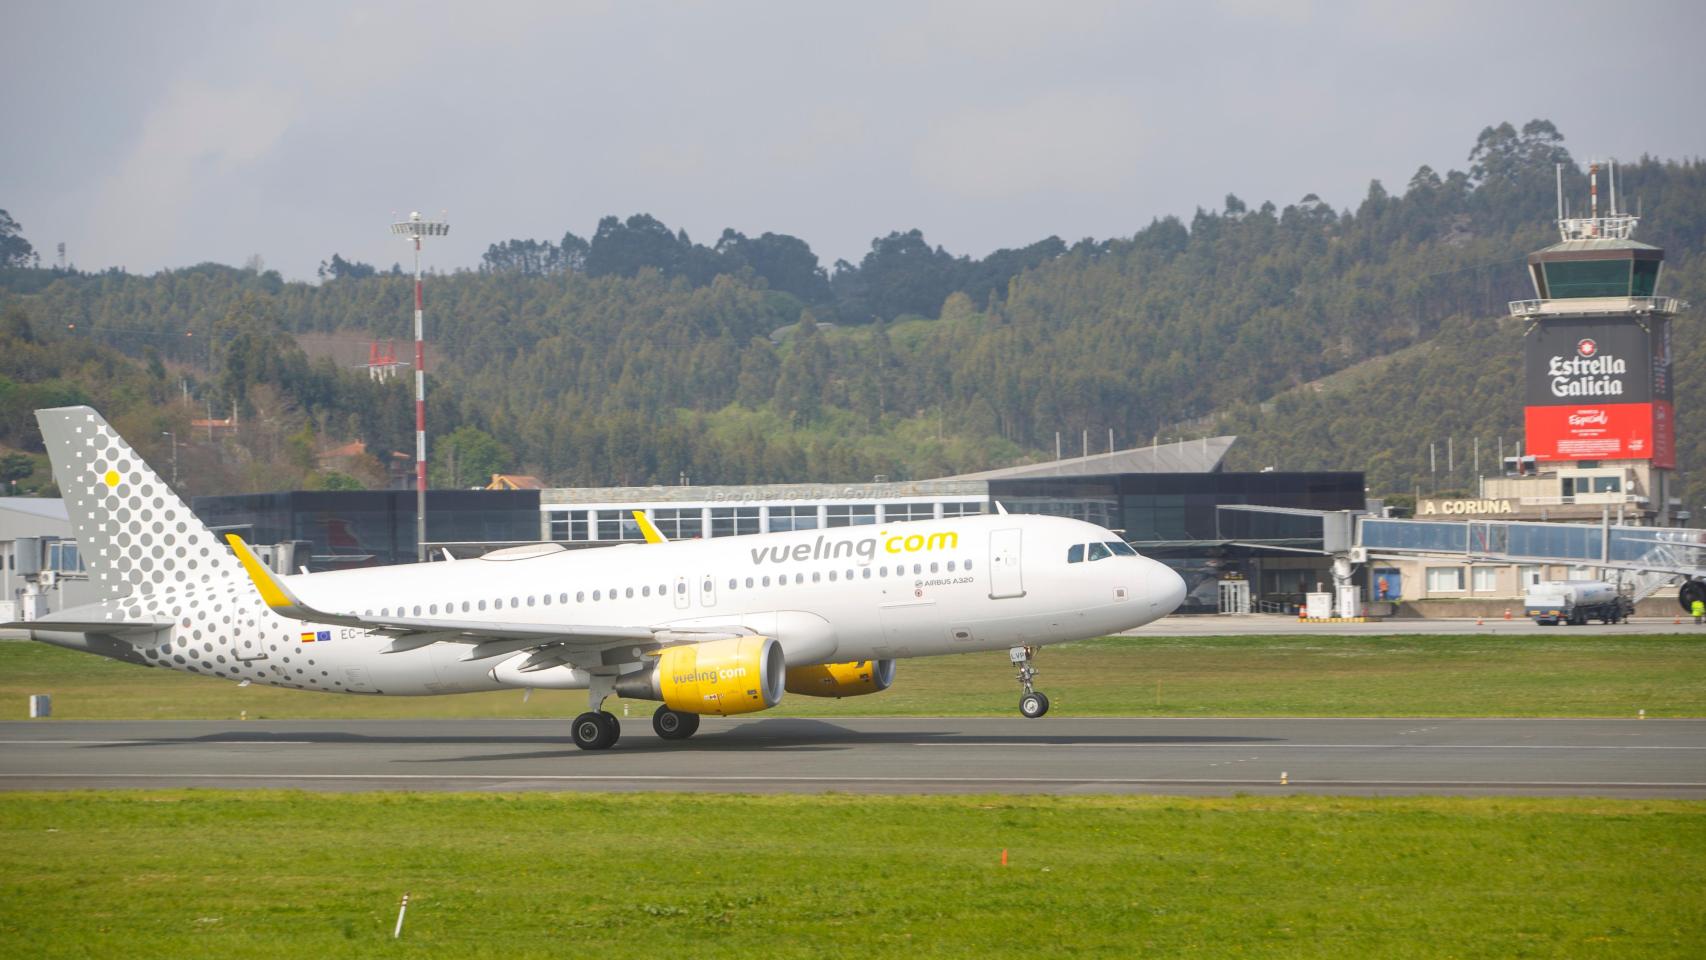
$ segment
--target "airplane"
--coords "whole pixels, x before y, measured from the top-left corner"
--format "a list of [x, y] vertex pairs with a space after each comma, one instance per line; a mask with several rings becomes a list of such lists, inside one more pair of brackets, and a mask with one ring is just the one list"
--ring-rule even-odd
[[[735, 715], [772, 708], [788, 693], [819, 697], [874, 695], [893, 684], [897, 659], [1007, 648], [1021, 687], [1020, 714], [1034, 718], [1048, 713], [1049, 699], [1034, 687], [1036, 648], [1133, 629], [1171, 613], [1184, 600], [1185, 584], [1169, 566], [1138, 554], [1114, 532], [1064, 517], [1001, 514], [572, 550], [550, 542], [496, 549], [474, 559], [291, 575], [277, 575], [236, 535], [221, 542], [94, 409], [80, 406], [36, 411], [57, 480], [99, 600], [27, 622], [6, 624], [38, 641], [130, 662], [241, 682], [360, 695], [431, 695], [520, 688], [587, 690], [589, 708], [571, 723], [572, 740], [583, 750], [606, 750], [620, 739], [620, 722], [602, 706], [611, 695], [660, 702], [651, 723], [663, 740], [687, 740], [704, 714]], [[664, 540], [641, 514], [648, 541]]]

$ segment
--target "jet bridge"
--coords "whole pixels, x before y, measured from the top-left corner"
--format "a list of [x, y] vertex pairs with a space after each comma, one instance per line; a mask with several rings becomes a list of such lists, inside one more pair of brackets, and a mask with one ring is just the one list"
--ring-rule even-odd
[[1685, 581], [1680, 598], [1685, 607], [1697, 595], [1706, 600], [1706, 530], [1690, 528], [1494, 520], [1439, 521], [1390, 519], [1346, 511], [1319, 511], [1246, 505], [1221, 505], [1217, 507], [1222, 536], [1235, 545], [1333, 556], [1335, 579], [1342, 589], [1351, 581], [1351, 566], [1375, 559], [1437, 558], [1461, 561], [1520, 564], [1570, 564], [1632, 573], [1636, 600], [1679, 580]]

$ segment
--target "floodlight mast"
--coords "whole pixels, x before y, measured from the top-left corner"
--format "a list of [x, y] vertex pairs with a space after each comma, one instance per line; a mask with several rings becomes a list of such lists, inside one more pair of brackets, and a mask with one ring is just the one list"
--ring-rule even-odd
[[392, 233], [412, 241], [414, 253], [414, 313], [416, 412], [417, 562], [424, 562], [427, 558], [426, 523], [426, 501], [427, 479], [424, 390], [425, 377], [424, 364], [423, 295], [420, 256], [422, 238], [428, 236], [446, 236], [450, 227], [446, 220], [424, 220], [419, 212], [412, 212], [408, 220], [395, 222], [391, 226]]

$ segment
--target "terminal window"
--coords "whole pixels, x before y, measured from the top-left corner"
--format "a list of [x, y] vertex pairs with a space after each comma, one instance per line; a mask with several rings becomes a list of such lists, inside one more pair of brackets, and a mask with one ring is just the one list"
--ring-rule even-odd
[[1462, 592], [1464, 588], [1464, 577], [1462, 567], [1429, 567], [1426, 571], [1426, 585], [1429, 593], [1442, 592]]
[[586, 541], [588, 536], [587, 511], [583, 510], [573, 511], [553, 511], [550, 515], [550, 539], [554, 541]]
[[941, 515], [945, 518], [963, 516], [980, 515], [985, 511], [982, 502], [944, 502], [941, 506]]
[[815, 529], [818, 525], [818, 507], [813, 506], [774, 506], [769, 508], [769, 532]]
[[715, 537], [756, 534], [760, 532], [760, 508], [756, 506], [748, 507], [712, 507], [711, 512], [711, 525], [710, 536]]
[[935, 519], [936, 504], [930, 503], [890, 503], [884, 505], [884, 522], [902, 522], [920, 520]]
[[702, 512], [700, 508], [660, 508], [649, 511], [649, 516], [662, 534], [670, 540], [683, 539], [696, 539], [702, 537]]
[[854, 525], [874, 524], [876, 520], [874, 504], [831, 504], [826, 507], [826, 526], [831, 527], [842, 527]]

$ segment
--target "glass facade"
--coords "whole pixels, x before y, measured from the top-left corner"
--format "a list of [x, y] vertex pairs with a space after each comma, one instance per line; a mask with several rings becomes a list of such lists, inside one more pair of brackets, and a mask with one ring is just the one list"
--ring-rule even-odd
[[1220, 505], [1249, 505], [1329, 511], [1364, 509], [1365, 497], [1363, 474], [1355, 472], [1160, 474], [1123, 474], [1087, 477], [998, 480], [990, 482], [990, 496], [1015, 513], [1035, 513], [1072, 517], [1122, 532], [1126, 540], [1135, 544], [1183, 541], [1321, 539], [1321, 523], [1317, 517], [1217, 510]]
[[[255, 544], [306, 540], [309, 549], [297, 551], [297, 562], [315, 572], [414, 561], [416, 552], [416, 492], [390, 489], [386, 491], [304, 491], [194, 498], [191, 509], [216, 532], [236, 532]], [[434, 490], [427, 493], [427, 535], [429, 543], [469, 543], [494, 544], [538, 541], [540, 533], [539, 491]]]

